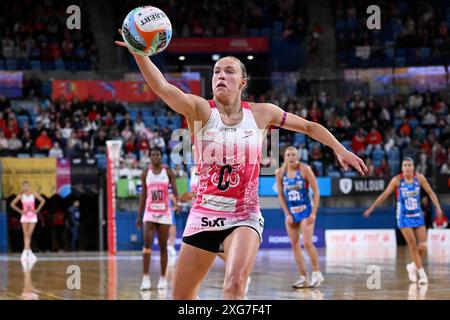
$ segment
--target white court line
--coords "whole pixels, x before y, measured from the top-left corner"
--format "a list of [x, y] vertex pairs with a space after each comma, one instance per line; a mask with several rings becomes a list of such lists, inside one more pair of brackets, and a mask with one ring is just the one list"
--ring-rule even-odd
[[[119, 260], [142, 260], [142, 256], [138, 255], [134, 255], [122, 256], [124, 255], [116, 256], [100, 256], [96, 257], [90, 256], [68, 256], [64, 257], [58, 256], [43, 256], [37, 255], [37, 262], [42, 261], [96, 261]], [[10, 256], [0, 255], [0, 261], [21, 261], [21, 256]]]

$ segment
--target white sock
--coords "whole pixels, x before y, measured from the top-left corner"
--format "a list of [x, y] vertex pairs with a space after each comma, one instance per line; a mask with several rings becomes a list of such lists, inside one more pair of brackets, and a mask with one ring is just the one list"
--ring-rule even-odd
[[149, 276], [150, 275], [143, 275], [143, 279], [150, 279]]
[[415, 268], [417, 269], [416, 265], [414, 261], [413, 261], [410, 263], [408, 264], [411, 265]]

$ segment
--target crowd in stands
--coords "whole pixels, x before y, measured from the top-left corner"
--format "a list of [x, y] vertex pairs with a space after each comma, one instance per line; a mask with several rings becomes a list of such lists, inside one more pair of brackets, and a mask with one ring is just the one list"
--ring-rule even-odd
[[[381, 14], [381, 30], [368, 30], [367, 25], [368, 16], [367, 9], [374, 2], [363, 0], [334, 0], [336, 29], [336, 42], [338, 50], [338, 61], [341, 65], [352, 66], [398, 66], [424, 64], [436, 64], [443, 63], [450, 55], [450, 3], [445, 0], [437, 0], [429, 1], [425, 0], [403, 1], [377, 1]], [[358, 52], [355, 47], [365, 47], [365, 49]]]
[[[174, 36], [179, 37], [193, 37], [264, 36], [277, 36], [285, 38], [294, 38], [298, 36], [305, 35], [307, 26], [307, 12], [306, 7], [307, 1], [278, 0], [272, 1], [263, 1], [259, 0], [247, 1], [232, 0], [224, 1], [176, 0], [178, 1], [155, 1], [151, 4], [161, 9], [169, 16], [172, 24]], [[115, 7], [114, 18], [116, 25], [121, 25], [126, 14], [133, 9], [143, 4], [138, 0], [125, 0]]]
[[[326, 127], [350, 150], [354, 152], [364, 159], [369, 168], [369, 176], [383, 176], [396, 174], [400, 171], [401, 159], [408, 156], [415, 159], [417, 171], [427, 175], [443, 173], [450, 173], [450, 117], [449, 110], [450, 96], [446, 93], [425, 93], [413, 92], [407, 96], [396, 95], [393, 100], [386, 96], [375, 98], [371, 96], [363, 97], [358, 91], [340, 101], [333, 99], [324, 93], [316, 97], [301, 99], [293, 98], [285, 98], [279, 102], [287, 111], [295, 113], [309, 120], [320, 123]], [[281, 140], [283, 145], [293, 144], [299, 148], [302, 160], [311, 163], [317, 175], [329, 175], [333, 176], [352, 175], [356, 172], [342, 172], [330, 148], [324, 148], [319, 144], [300, 134], [284, 133]]]
[[89, 18], [88, 11], [82, 1], [78, 1], [77, 4], [82, 12], [80, 29], [69, 30], [66, 25], [69, 15], [65, 12], [72, 2], [68, 0], [48, 1], [17, 0], [15, 1], [0, 1], [0, 12], [5, 13], [0, 16], [0, 70], [24, 70], [28, 69], [39, 70], [86, 70], [97, 69], [98, 61], [98, 55], [92, 31], [89, 26]]
[[[334, 99], [325, 93], [309, 98], [278, 96], [272, 91], [258, 97], [249, 94], [248, 101], [272, 102], [304, 118], [324, 125], [348, 148], [364, 159], [368, 167], [370, 176], [384, 176], [399, 173], [402, 158], [408, 156], [415, 158], [417, 171], [427, 175], [437, 173], [450, 173], [450, 132], [449, 95], [445, 93], [413, 92], [407, 96], [397, 95], [393, 100], [386, 96], [379, 97], [363, 96], [358, 92], [342, 99]], [[189, 169], [186, 165], [177, 166], [177, 160], [170, 151], [180, 142], [171, 140], [173, 129], [186, 128], [186, 121], [159, 101], [139, 110], [127, 108], [118, 101], [110, 102], [45, 100], [28, 109], [17, 107], [13, 109], [9, 100], [0, 95], [0, 156], [34, 156], [98, 158], [104, 166], [107, 139], [119, 139], [123, 140], [122, 168], [143, 169], [150, 163], [149, 150], [156, 146], [164, 151], [163, 161], [180, 172], [180, 176]], [[301, 160], [312, 164], [317, 175], [339, 176], [357, 174], [353, 172], [342, 172], [330, 148], [324, 147], [304, 135], [281, 130], [279, 146], [295, 145], [299, 149]], [[129, 171], [123, 175], [134, 174]]]

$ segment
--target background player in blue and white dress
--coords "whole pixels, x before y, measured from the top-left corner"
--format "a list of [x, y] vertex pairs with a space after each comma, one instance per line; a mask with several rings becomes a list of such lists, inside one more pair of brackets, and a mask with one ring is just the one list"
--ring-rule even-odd
[[[310, 286], [315, 287], [319, 286], [324, 280], [318, 261], [318, 255], [312, 240], [314, 231], [314, 226], [318, 210], [320, 195], [316, 180], [312, 169], [306, 164], [300, 163], [297, 149], [293, 147], [288, 147], [285, 152], [284, 159], [284, 164], [281, 168], [277, 169], [276, 176], [278, 195], [280, 202], [286, 217], [285, 224], [291, 243], [295, 259], [300, 276], [298, 280], [293, 284], [293, 288], [302, 288]], [[300, 244], [300, 231], [303, 236], [303, 244], [311, 260], [313, 271], [311, 275], [311, 280], [308, 282], [306, 270]], [[313, 205], [311, 202], [309, 190], [310, 185], [313, 192]]]
[[427, 276], [423, 267], [421, 257], [423, 257], [426, 251], [426, 240], [427, 236], [424, 215], [420, 205], [420, 193], [422, 188], [427, 192], [436, 208], [436, 216], [439, 218], [443, 216], [443, 212], [438, 199], [425, 177], [421, 174], [415, 172], [414, 163], [413, 159], [408, 157], [403, 160], [402, 165], [402, 174], [395, 176], [388, 185], [386, 189], [364, 213], [364, 217], [369, 217], [375, 208], [384, 201], [391, 193], [396, 192], [396, 216], [398, 227], [401, 231], [407, 243], [411, 257], [413, 261], [406, 266], [409, 278], [411, 282], [417, 282], [417, 273], [419, 276], [418, 284], [428, 284]]

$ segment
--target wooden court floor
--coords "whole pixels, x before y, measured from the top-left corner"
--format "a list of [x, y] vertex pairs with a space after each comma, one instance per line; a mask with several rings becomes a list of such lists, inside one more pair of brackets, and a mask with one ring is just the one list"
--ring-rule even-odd
[[[441, 249], [429, 252], [425, 265], [429, 279], [427, 287], [409, 283], [405, 266], [409, 262], [406, 247], [396, 248], [375, 248], [369, 249], [347, 248], [319, 248], [320, 264], [326, 280], [319, 288], [294, 290], [291, 286], [298, 276], [291, 251], [287, 249], [261, 249], [251, 275], [252, 279], [247, 299], [322, 300], [343, 300], [370, 299], [393, 300], [450, 299], [450, 251]], [[7, 299], [101, 299], [126, 300], [171, 299], [171, 284], [174, 265], [168, 267], [169, 289], [165, 291], [151, 290], [143, 293], [139, 289], [141, 278], [141, 255], [136, 252], [120, 252], [115, 257], [102, 253], [90, 253], [85, 252], [76, 254], [66, 253], [38, 254], [38, 260], [31, 268], [22, 266], [19, 254], [0, 255], [0, 300]], [[202, 299], [222, 299], [221, 290], [224, 272], [224, 263], [218, 258], [201, 287], [199, 295]], [[159, 257], [157, 252], [152, 256], [151, 269], [151, 280], [154, 285], [159, 278]], [[306, 257], [308, 269], [310, 264]]]

